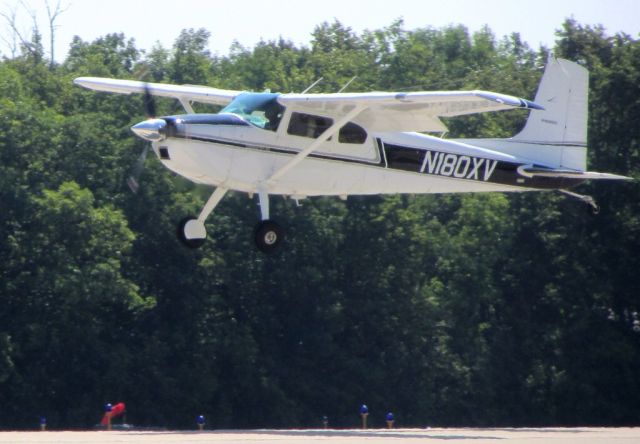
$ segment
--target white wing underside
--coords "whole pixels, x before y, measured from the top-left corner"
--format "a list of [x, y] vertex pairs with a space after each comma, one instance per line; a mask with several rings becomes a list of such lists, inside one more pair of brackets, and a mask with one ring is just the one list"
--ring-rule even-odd
[[[435, 91], [403, 93], [383, 92], [319, 94], [281, 94], [277, 99], [282, 105], [294, 111], [331, 117], [337, 120], [348, 114], [356, 107], [364, 108], [352, 121], [372, 131], [384, 132], [391, 131], [444, 132], [448, 129], [439, 118], [519, 108], [537, 108], [535, 104], [515, 97], [486, 91]], [[144, 93], [146, 88], [151, 95], [178, 99], [182, 102], [199, 102], [225, 106], [243, 91], [217, 89], [203, 86], [176, 85], [91, 77], [76, 78], [74, 83], [92, 90], [124, 94]]]

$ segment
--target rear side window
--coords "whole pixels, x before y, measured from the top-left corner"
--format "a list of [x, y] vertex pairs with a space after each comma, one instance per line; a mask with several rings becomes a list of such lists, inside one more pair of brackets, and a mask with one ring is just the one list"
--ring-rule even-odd
[[367, 133], [363, 128], [356, 124], [349, 122], [340, 129], [339, 136], [339, 142], [342, 143], [357, 144], [361, 144], [365, 143], [367, 137]]

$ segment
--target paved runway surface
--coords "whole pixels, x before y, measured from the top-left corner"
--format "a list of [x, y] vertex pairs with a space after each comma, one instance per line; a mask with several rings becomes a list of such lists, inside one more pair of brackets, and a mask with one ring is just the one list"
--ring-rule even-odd
[[176, 432], [139, 432], [133, 431], [89, 432], [0, 432], [0, 443], [62, 444], [94, 443], [101, 444], [192, 443], [242, 443], [291, 444], [320, 442], [328, 444], [356, 444], [438, 442], [449, 444], [463, 443], [470, 444], [496, 443], [507, 444], [535, 444], [539, 443], [564, 444], [613, 444], [640, 443], [640, 428], [550, 428], [506, 429], [406, 429], [384, 430], [262, 430], [248, 431]]
[[554, 429], [414, 429], [380, 430], [271, 430], [192, 432], [138, 432], [134, 431], [90, 432], [0, 432], [0, 444], [10, 443], [65, 444], [92, 443], [105, 444], [188, 443], [259, 443], [272, 444], [283, 443], [290, 444], [320, 442], [328, 444], [357, 444], [430, 442], [478, 444], [489, 443], [514, 444], [550, 443], [613, 444], [640, 443], [640, 428], [618, 428], [614, 429], [574, 428], [569, 429], [558, 428]]

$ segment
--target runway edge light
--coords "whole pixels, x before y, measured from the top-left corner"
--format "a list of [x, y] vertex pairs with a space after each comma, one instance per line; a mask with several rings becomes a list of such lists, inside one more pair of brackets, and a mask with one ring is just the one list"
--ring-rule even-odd
[[369, 414], [369, 410], [366, 404], [362, 404], [360, 408], [360, 414], [362, 421], [362, 429], [366, 429], [367, 427], [367, 418]]

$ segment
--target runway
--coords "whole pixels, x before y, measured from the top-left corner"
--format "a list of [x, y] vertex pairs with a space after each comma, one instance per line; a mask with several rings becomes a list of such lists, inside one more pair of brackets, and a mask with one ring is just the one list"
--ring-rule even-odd
[[417, 429], [369, 430], [275, 430], [180, 432], [110, 431], [95, 432], [69, 431], [25, 432], [0, 432], [0, 444], [28, 443], [33, 444], [73, 444], [86, 443], [109, 444], [184, 443], [198, 443], [235, 444], [239, 443], [296, 444], [309, 443], [338, 444], [417, 443], [440, 442], [450, 444], [463, 443], [481, 444], [485, 443], [518, 444], [546, 443], [559, 444], [613, 444], [640, 443], [640, 428], [537, 428], [519, 429], [497, 428], [495, 429]]

